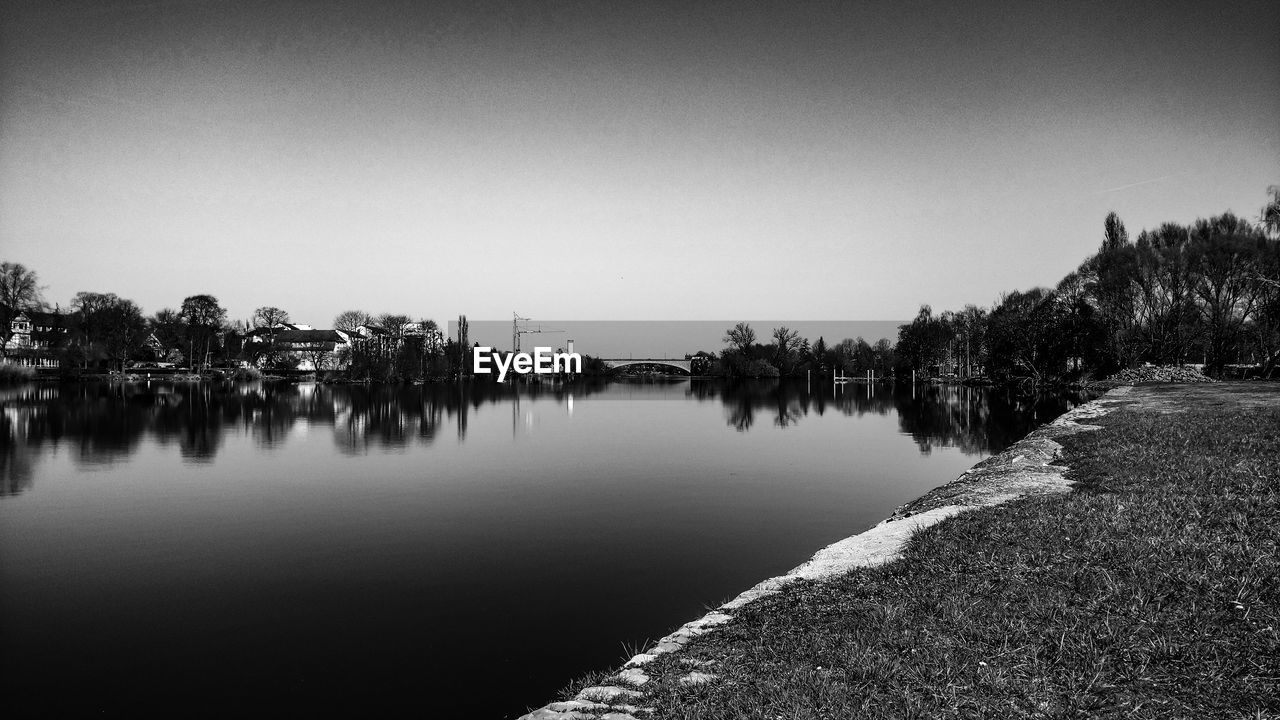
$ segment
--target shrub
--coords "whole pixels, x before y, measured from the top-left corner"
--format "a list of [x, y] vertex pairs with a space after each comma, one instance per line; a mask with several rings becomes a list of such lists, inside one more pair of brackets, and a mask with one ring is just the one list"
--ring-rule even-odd
[[256, 368], [250, 367], [242, 367], [236, 369], [232, 376], [232, 380], [243, 381], [252, 381], [261, 380], [263, 376], [262, 372]]
[[5, 362], [0, 362], [0, 384], [20, 383], [32, 380], [36, 377], [36, 368], [14, 364], [15, 363]]

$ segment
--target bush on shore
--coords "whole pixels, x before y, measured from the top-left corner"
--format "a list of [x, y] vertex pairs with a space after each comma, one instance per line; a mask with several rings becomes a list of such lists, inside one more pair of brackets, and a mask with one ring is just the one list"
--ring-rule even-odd
[[254, 381], [263, 379], [263, 373], [255, 367], [242, 367], [236, 369], [232, 375], [232, 379], [238, 381]]
[[19, 365], [7, 361], [5, 362], [0, 362], [0, 384], [12, 384], [26, 382], [35, 379], [36, 375], [36, 368]]

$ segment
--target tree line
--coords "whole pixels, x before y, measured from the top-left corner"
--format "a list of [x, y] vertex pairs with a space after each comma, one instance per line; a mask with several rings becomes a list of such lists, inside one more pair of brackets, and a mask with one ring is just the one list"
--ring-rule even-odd
[[[1167, 223], [1132, 238], [1115, 212], [1105, 217], [1100, 247], [1054, 287], [1006, 292], [988, 309], [972, 305], [938, 314], [924, 304], [912, 321], [899, 327], [897, 341], [844, 339], [830, 346], [822, 336], [812, 343], [785, 326], [774, 328], [763, 343], [749, 324], [739, 323], [725, 332], [723, 350], [692, 354], [694, 373], [738, 377], [802, 376], [806, 374], [986, 377], [993, 381], [1048, 384], [1099, 377], [1139, 364], [1202, 364], [1209, 375], [1220, 375], [1233, 363], [1255, 364], [1269, 377], [1280, 360], [1280, 186], [1272, 186], [1256, 225], [1229, 212], [1185, 225]], [[64, 367], [123, 367], [132, 359], [173, 360], [198, 369], [241, 362], [269, 369], [290, 369], [305, 360], [317, 371], [342, 367], [351, 378], [389, 381], [466, 375], [467, 339], [445, 338], [434, 321], [392, 313], [375, 316], [356, 309], [335, 316], [332, 329], [361, 336], [361, 342], [334, 352], [319, 342], [301, 350], [275, 342], [290, 318], [287, 311], [273, 306], [258, 307], [250, 321], [231, 323], [216, 297], [206, 294], [187, 296], [178, 308], [164, 308], [147, 317], [135, 302], [112, 293], [78, 292], [67, 312], [43, 316], [45, 351], [56, 354]], [[5, 341], [0, 353], [11, 354], [12, 320], [21, 312], [40, 314], [47, 310], [36, 272], [17, 263], [0, 262], [0, 329]], [[588, 360], [587, 369], [603, 370]]]
[[935, 315], [925, 304], [911, 323], [901, 326], [896, 347], [899, 372], [951, 371], [963, 377], [984, 374], [997, 382], [1055, 383], [1107, 376], [1117, 370], [1145, 363], [1160, 365], [1202, 364], [1207, 375], [1220, 376], [1233, 364], [1257, 365], [1262, 376], [1271, 376], [1280, 357], [1280, 186], [1273, 186], [1256, 225], [1229, 212], [1186, 225], [1167, 223], [1132, 238], [1115, 212], [1105, 217], [1100, 247], [1054, 287], [1004, 293], [991, 308], [968, 307]]
[[883, 338], [870, 345], [860, 337], [829, 345], [821, 337], [812, 343], [785, 326], [774, 328], [766, 342], [757, 342], [756, 330], [744, 322], [726, 330], [722, 351], [695, 353], [694, 373], [733, 377], [766, 377], [818, 375], [921, 377], [943, 376], [1005, 384], [1053, 385], [1104, 377], [1120, 369], [1146, 363], [1161, 365], [1201, 364], [1208, 375], [1221, 376], [1231, 364], [1256, 365], [1261, 376], [1270, 377], [1280, 359], [1280, 186], [1272, 186], [1256, 225], [1229, 213], [1183, 225], [1169, 222], [1132, 238], [1114, 211], [1105, 218], [1101, 246], [1054, 287], [1006, 292], [988, 309], [974, 305], [935, 314], [930, 304], [922, 305], [913, 321], [900, 326], [896, 343]]
[[882, 377], [891, 372], [895, 362], [895, 354], [893, 344], [885, 337], [870, 344], [861, 337], [844, 339], [830, 346], [822, 336], [812, 342], [784, 325], [772, 329], [767, 342], [758, 342], [756, 332], [748, 323], [740, 322], [727, 330], [722, 340], [727, 346], [718, 353], [701, 351], [690, 356], [694, 374], [734, 377], [766, 378], [840, 375], [860, 377], [870, 372]]
[[[393, 312], [374, 315], [356, 309], [336, 315], [332, 327], [362, 341], [351, 345], [316, 339], [317, 330], [297, 343], [278, 343], [290, 329], [291, 317], [286, 310], [273, 306], [258, 307], [248, 321], [228, 321], [228, 313], [213, 294], [188, 295], [178, 308], [163, 308], [148, 317], [135, 302], [114, 293], [77, 292], [66, 311], [47, 305], [36, 271], [18, 263], [4, 262], [0, 264], [0, 359], [9, 360], [24, 350], [55, 358], [62, 370], [124, 369], [130, 361], [152, 361], [183, 365], [193, 369], [245, 366], [270, 370], [293, 370], [304, 362], [318, 372], [343, 368], [357, 377], [386, 381], [436, 377], [448, 371], [445, 351], [449, 349], [436, 322]], [[16, 334], [13, 321], [24, 313], [32, 320], [33, 347], [20, 348], [11, 343]]]

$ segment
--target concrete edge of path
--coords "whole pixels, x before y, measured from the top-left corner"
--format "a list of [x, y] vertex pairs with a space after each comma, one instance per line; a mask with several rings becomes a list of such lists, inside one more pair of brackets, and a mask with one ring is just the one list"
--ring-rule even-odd
[[[1123, 385], [1090, 402], [1077, 407], [1035, 431], [1002, 452], [974, 466], [955, 479], [900, 507], [889, 517], [868, 530], [828, 545], [802, 564], [783, 575], [768, 578], [694, 621], [688, 622], [624, 664], [623, 668], [608, 681], [614, 684], [585, 688], [574, 700], [552, 703], [522, 716], [519, 720], [634, 720], [648, 712], [643, 706], [644, 685], [650, 680], [643, 667], [663, 654], [679, 650], [690, 640], [732, 620], [732, 612], [757, 599], [776, 593], [792, 582], [832, 577], [863, 567], [878, 566], [898, 559], [913, 533], [965, 511], [1002, 504], [1031, 494], [1054, 494], [1068, 491], [1073, 484], [1064, 478], [1065, 467], [1053, 464], [1063, 449], [1058, 438], [1100, 428], [1083, 422], [1105, 415], [1133, 389]], [[690, 683], [713, 682], [716, 676], [701, 664], [680, 680]]]

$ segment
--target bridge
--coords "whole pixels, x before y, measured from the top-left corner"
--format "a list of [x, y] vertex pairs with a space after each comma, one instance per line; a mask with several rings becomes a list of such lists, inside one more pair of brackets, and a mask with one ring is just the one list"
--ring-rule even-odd
[[680, 370], [687, 374], [692, 374], [691, 364], [693, 360], [687, 359], [653, 358], [638, 358], [614, 359], [600, 358], [602, 362], [611, 370], [615, 370], [634, 365], [660, 365]]

